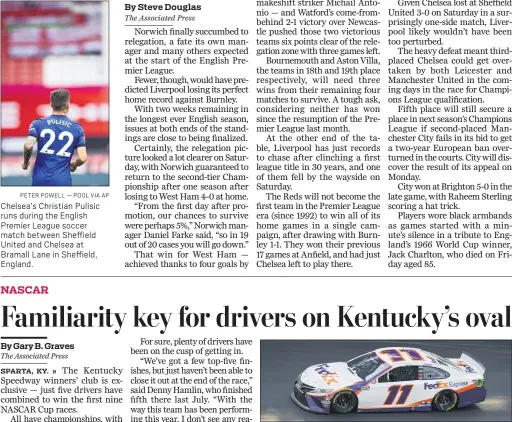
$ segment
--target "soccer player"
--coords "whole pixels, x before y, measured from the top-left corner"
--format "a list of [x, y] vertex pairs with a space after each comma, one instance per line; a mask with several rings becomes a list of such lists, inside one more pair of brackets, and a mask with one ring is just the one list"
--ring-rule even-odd
[[[32, 177], [32, 186], [72, 186], [71, 173], [78, 167], [84, 164], [87, 160], [85, 136], [81, 125], [67, 117], [70, 103], [70, 92], [65, 89], [58, 89], [51, 92], [50, 97], [50, 102], [53, 112], [50, 116], [34, 120], [29, 127], [29, 133], [24, 148], [24, 160], [22, 164], [22, 169], [27, 171], [35, 142], [38, 142], [37, 154]], [[75, 150], [77, 155], [76, 159], [71, 161]]]

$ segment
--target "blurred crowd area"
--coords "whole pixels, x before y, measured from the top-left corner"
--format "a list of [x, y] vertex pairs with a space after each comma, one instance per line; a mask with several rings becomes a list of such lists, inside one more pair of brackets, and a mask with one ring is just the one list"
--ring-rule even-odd
[[69, 116], [83, 125], [87, 141], [88, 163], [77, 170], [73, 185], [108, 185], [109, 115], [108, 76], [108, 2], [91, 1], [58, 2], [57, 1], [1, 1], [1, 98], [2, 102], [1, 141], [2, 185], [29, 185], [31, 173], [21, 170], [22, 153], [29, 126], [34, 119], [51, 114], [49, 95], [54, 88], [67, 88], [71, 93], [71, 104]]

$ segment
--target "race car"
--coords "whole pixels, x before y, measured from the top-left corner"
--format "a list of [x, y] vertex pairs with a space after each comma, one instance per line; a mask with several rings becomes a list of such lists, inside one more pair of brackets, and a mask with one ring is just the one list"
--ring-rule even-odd
[[382, 412], [427, 411], [434, 409], [444, 412], [485, 401], [486, 395], [484, 380], [485, 367], [467, 353], [462, 353], [460, 358], [444, 358], [437, 355], [420, 349], [407, 347], [385, 347], [359, 356], [347, 362], [323, 363], [309, 367], [296, 378], [292, 398], [297, 405], [306, 410], [317, 413]]

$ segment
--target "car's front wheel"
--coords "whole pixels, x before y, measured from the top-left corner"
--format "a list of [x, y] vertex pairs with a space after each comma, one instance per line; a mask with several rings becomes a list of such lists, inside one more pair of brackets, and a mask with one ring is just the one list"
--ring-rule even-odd
[[439, 411], [446, 412], [451, 410], [456, 407], [458, 400], [457, 394], [454, 391], [446, 389], [448, 390], [443, 390], [436, 394], [433, 400], [433, 405], [435, 409]]
[[356, 395], [350, 390], [342, 390], [335, 395], [332, 401], [331, 408], [333, 412], [340, 413], [349, 413], [357, 409], [358, 403], [358, 399]]

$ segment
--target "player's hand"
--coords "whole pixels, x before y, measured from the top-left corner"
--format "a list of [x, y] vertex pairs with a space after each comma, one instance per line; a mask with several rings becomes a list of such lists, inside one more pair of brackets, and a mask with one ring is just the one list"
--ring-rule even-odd
[[21, 166], [23, 170], [27, 170], [29, 166], [29, 164], [24, 162], [23, 162]]
[[74, 161], [73, 160], [70, 164], [70, 171], [73, 172], [77, 169], [76, 162]]

